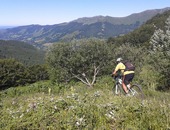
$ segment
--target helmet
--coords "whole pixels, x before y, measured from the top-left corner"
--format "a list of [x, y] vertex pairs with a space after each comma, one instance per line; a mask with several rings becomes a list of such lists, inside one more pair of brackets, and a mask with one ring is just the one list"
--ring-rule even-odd
[[119, 59], [118, 57], [116, 61], [119, 62], [123, 60], [120, 56]]

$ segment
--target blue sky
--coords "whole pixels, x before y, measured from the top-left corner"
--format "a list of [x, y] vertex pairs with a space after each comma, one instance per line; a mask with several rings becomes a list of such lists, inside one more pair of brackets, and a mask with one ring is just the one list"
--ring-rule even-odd
[[69, 22], [78, 18], [85, 17], [91, 17], [100, 15], [107, 16], [118, 17], [122, 17], [127, 16], [133, 13], [138, 13], [146, 10], [155, 9], [159, 9], [167, 7], [170, 7], [170, 0], [0, 0], [0, 26], [5, 26], [10, 25], [12, 26], [36, 24], [45, 25], [49, 25], [61, 23], [65, 22]]

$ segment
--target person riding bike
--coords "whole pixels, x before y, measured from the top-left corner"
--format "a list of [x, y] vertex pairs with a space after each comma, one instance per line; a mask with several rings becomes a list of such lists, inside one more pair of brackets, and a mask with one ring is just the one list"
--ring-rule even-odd
[[128, 94], [128, 90], [127, 87], [130, 87], [130, 83], [131, 83], [134, 77], [134, 71], [132, 70], [125, 70], [126, 68], [125, 63], [124, 65], [123, 60], [121, 57], [116, 60], [117, 64], [117, 65], [114, 70], [112, 74], [112, 76], [114, 76], [119, 72], [121, 72], [122, 77], [123, 76], [122, 80], [122, 84], [123, 90], [124, 90], [126, 94]]

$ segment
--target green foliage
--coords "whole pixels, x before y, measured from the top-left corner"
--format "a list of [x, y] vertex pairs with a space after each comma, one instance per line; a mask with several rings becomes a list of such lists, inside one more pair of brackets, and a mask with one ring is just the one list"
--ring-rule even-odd
[[28, 67], [31, 79], [32, 82], [34, 82], [42, 80], [48, 80], [49, 78], [47, 70], [47, 66], [45, 65], [33, 65]]
[[146, 22], [146, 24], [153, 25], [155, 25], [153, 26], [157, 28], [155, 29], [163, 29], [164, 31], [165, 27], [165, 22], [169, 16], [170, 15], [170, 11], [167, 11], [161, 14], [158, 14], [151, 19]]
[[25, 65], [29, 66], [32, 65], [39, 64], [43, 64], [44, 62], [44, 53], [45, 55], [44, 51], [36, 49], [35, 47], [27, 43], [26, 43], [19, 41], [8, 41], [0, 40], [0, 58], [3, 59], [13, 58]]
[[[169, 12], [163, 16], [159, 15], [155, 17], [145, 25], [131, 33], [122, 37], [108, 39], [109, 43], [115, 43], [113, 44], [106, 44], [105, 41], [96, 41], [92, 40], [88, 41], [83, 40], [72, 43], [56, 43], [49, 51], [46, 58], [50, 76], [53, 81], [57, 81], [58, 84], [53, 84], [49, 81], [43, 82], [38, 82], [26, 86], [18, 87], [14, 87], [0, 91], [0, 129], [49, 129], [53, 130], [60, 129], [66, 129], [70, 130], [75, 129], [81, 129], [114, 130], [130, 129], [134, 130], [139, 129], [141, 130], [170, 129], [170, 108], [169, 93], [161, 92], [155, 90], [165, 90], [169, 89], [170, 83], [169, 75], [170, 75], [169, 28], [169, 20], [168, 18], [165, 25], [161, 20], [165, 18]], [[146, 96], [143, 101], [131, 97], [119, 96], [114, 96], [111, 90], [114, 85], [112, 78], [108, 75], [115, 66], [114, 62], [116, 58], [121, 56], [124, 60], [131, 60], [136, 66], [134, 82], [139, 83], [140, 80], [144, 80], [141, 84], [143, 90]], [[7, 85], [13, 86], [41, 80], [48, 79], [48, 74], [46, 70], [46, 66], [36, 65], [28, 67], [27, 68], [22, 64], [14, 60], [8, 59], [0, 59], [0, 81], [1, 87]], [[75, 76], [94, 76], [94, 68], [100, 67], [100, 72], [93, 87], [89, 88], [83, 84], [74, 80], [69, 80]], [[161, 33], [157, 33], [154, 28], [154, 24], [157, 27], [161, 27]], [[153, 49], [152, 44], [155, 44], [158, 49]], [[69, 84], [60, 83], [70, 81]]]
[[159, 73], [160, 77], [158, 81], [159, 83], [157, 87], [159, 87], [160, 90], [164, 90], [169, 89], [170, 82], [169, 81], [169, 76], [170, 72], [169, 74], [170, 64], [170, 60], [169, 56], [164, 54], [164, 52], [156, 52], [152, 54], [150, 58], [149, 64], [153, 66], [151, 67], [155, 69], [155, 73]]
[[170, 11], [166, 11], [168, 12], [164, 12], [163, 14], [159, 14], [155, 16], [150, 20], [147, 21], [146, 24], [144, 24], [139, 28], [130, 33], [129, 33], [126, 35], [121, 36], [114, 38], [109, 38], [107, 42], [110, 43], [118, 45], [121, 45], [128, 42], [129, 43], [131, 43], [133, 45], [140, 46], [144, 46], [148, 48], [151, 36], [153, 35], [155, 30], [160, 28], [161, 29], [165, 30], [165, 22], [168, 17], [169, 17], [170, 13]]
[[144, 25], [137, 29], [132, 32], [125, 35], [114, 38], [109, 38], [107, 42], [119, 46], [123, 44], [130, 43], [131, 45], [140, 46], [148, 46], [148, 41], [149, 43], [150, 38], [154, 32], [154, 28], [153, 25], [148, 25], [144, 24]]
[[[55, 80], [66, 81], [74, 75], [72, 75], [73, 73], [78, 75], [84, 72], [88, 72], [89, 76], [93, 76], [93, 71], [90, 71], [90, 70], [89, 66], [97, 63], [98, 65], [98, 60], [103, 67], [100, 71], [99, 76], [106, 75], [110, 74], [116, 65], [115, 60], [117, 57], [121, 57], [125, 60], [129, 60], [133, 62], [136, 67], [134, 80], [139, 83], [142, 79], [143, 81], [142, 85], [146, 88], [154, 90], [160, 88], [158, 89], [163, 89], [167, 88], [168, 89], [169, 80], [168, 79], [168, 74], [167, 70], [169, 69], [169, 60], [167, 56], [163, 53], [151, 53], [148, 49], [144, 47], [140, 47], [133, 45], [130, 44], [132, 43], [127, 43], [120, 46], [115, 46], [114, 44], [108, 45], [103, 46], [104, 50], [106, 49], [106, 53], [99, 51], [97, 52], [95, 44], [93, 42], [94, 50], [92, 48], [92, 44], [87, 45], [89, 44], [84, 44], [77, 44], [78, 49], [81, 49], [81, 45], [82, 45], [82, 49], [83, 50], [78, 51], [72, 50], [73, 46], [73, 44], [56, 44], [56, 49], [52, 51], [51, 49], [52, 55], [52, 56], [48, 54], [49, 57], [47, 59], [50, 65], [50, 76], [54, 76], [50, 79]], [[101, 45], [105, 44], [103, 42]], [[100, 50], [103, 50], [101, 49], [97, 48]], [[84, 68], [87, 67], [87, 69]], [[95, 81], [98, 82], [98, 80]], [[55, 48], [54, 46], [53, 49]]]
[[27, 83], [31, 83], [42, 80], [46, 80], [48, 79], [48, 75], [46, 66], [40, 65], [35, 65], [28, 68], [26, 68], [22, 63], [15, 61], [17, 60], [11, 59], [0, 59], [0, 89], [9, 88], [7, 87], [12, 87], [20, 85], [25, 85]]
[[139, 72], [140, 78], [141, 79], [144, 81], [142, 84], [144, 87], [149, 87], [146, 89], [151, 90], [156, 90], [156, 89], [160, 83], [159, 82], [160, 78], [161, 78], [159, 73], [156, 71], [155, 72], [155, 68], [153, 66], [149, 65], [144, 65], [141, 69], [140, 74]]
[[[132, 97], [118, 96], [114, 96], [111, 91], [113, 85], [110, 77], [104, 77], [100, 79], [100, 83], [95, 85], [93, 88], [85, 88], [83, 84], [79, 83], [69, 87], [65, 85], [65, 92], [55, 92], [55, 88], [56, 89], [60, 87], [49, 82], [41, 82], [31, 85], [23, 87], [11, 88], [7, 90], [0, 91], [0, 129], [49, 129], [53, 130], [64, 129], [70, 130], [77, 129], [85, 129], [110, 130], [117, 129], [115, 130], [130, 129], [139, 129], [143, 130], [150, 129], [170, 129], [170, 119], [169, 115], [170, 111], [169, 104], [169, 93], [166, 93], [154, 91], [147, 91], [146, 95], [146, 99], [142, 102]], [[48, 91], [48, 88], [51, 88], [51, 95]]]
[[59, 92], [58, 88], [52, 87], [52, 84], [50, 82], [46, 81], [43, 82], [41, 81], [38, 82], [30, 84], [25, 87], [21, 86], [16, 87], [12, 87], [2, 91], [4, 92], [1, 95], [1, 97], [17, 97], [29, 94], [33, 94], [33, 95], [40, 92], [45, 94], [49, 94], [49, 88], [53, 89], [52, 90], [52, 93], [57, 93]]
[[112, 58], [109, 46], [102, 41], [88, 40], [86, 41], [84, 40], [73, 43], [69, 44], [70, 43], [64, 43], [58, 44], [60, 43], [55, 44], [50, 50], [47, 55], [47, 62], [49, 66], [49, 70], [51, 78], [54, 81], [61, 82], [70, 80], [72, 78], [79, 76], [79, 77], [83, 76], [87, 76], [87, 78], [94, 76], [94, 72], [96, 68], [96, 71], [105, 71], [103, 68], [109, 63]]
[[[164, 90], [169, 89], [170, 83], [169, 75], [170, 61], [169, 56], [170, 58], [170, 41], [169, 37], [170, 35], [169, 31], [170, 29], [169, 25], [170, 21], [169, 17], [170, 15], [170, 11], [165, 12], [165, 13], [157, 15], [143, 25], [139, 28], [132, 32], [126, 35], [117, 37], [115, 38], [109, 38], [107, 42], [108, 44], [112, 44], [117, 49], [114, 49], [116, 57], [124, 57], [124, 59], [128, 59], [135, 63], [136, 67], [137, 65], [135, 80], [139, 81], [140, 79], [145, 81], [142, 84], [148, 88]], [[146, 85], [149, 84], [151, 85]]]
[[28, 71], [27, 71], [23, 65], [23, 64], [20, 63], [12, 59], [7, 59], [1, 60], [0, 58], [0, 79], [1, 79], [0, 81], [1, 87], [6, 86], [12, 86], [23, 85], [29, 81], [28, 77], [29, 75]]
[[152, 55], [151, 56], [152, 60], [150, 60], [152, 65], [154, 66], [161, 76], [160, 80], [159, 89], [169, 89], [170, 87], [169, 68], [170, 70], [170, 48], [170, 32], [170, 18], [169, 16], [165, 22], [165, 31], [164, 31], [160, 29], [156, 30], [151, 38], [150, 43]]

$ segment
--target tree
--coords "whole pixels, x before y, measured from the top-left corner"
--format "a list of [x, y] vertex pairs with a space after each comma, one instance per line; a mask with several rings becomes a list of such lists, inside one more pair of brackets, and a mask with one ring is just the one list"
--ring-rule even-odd
[[159, 29], [155, 30], [155, 31], [153, 35], [150, 40], [151, 48], [153, 51], [158, 51], [156, 50], [162, 51], [164, 47], [165, 48], [166, 47], [165, 36], [164, 32], [162, 31], [164, 30]]
[[167, 44], [166, 43], [167, 47], [167, 51], [170, 51], [170, 16], [169, 16], [166, 21], [165, 23], [167, 24], [165, 26], [166, 30], [165, 37]]
[[70, 80], [74, 78], [79, 80], [88, 86], [91, 87], [93, 86], [96, 80], [96, 78], [99, 74], [110, 61], [112, 59], [109, 47], [106, 43], [102, 41], [92, 40], [84, 40], [80, 41], [77, 41], [73, 43], [57, 43], [48, 51], [46, 59], [49, 66], [49, 73], [52, 80], [53, 81], [61, 82], [65, 82]]
[[154, 33], [150, 40], [152, 57], [150, 58], [154, 59], [152, 63], [152, 64], [155, 68], [155, 71], [159, 71], [159, 72], [161, 76], [160, 80], [161, 82], [161, 87], [159, 87], [160, 89], [169, 88], [170, 84], [170, 79], [169, 77], [170, 73], [169, 69], [170, 71], [170, 17], [168, 17], [165, 23], [165, 31], [161, 30], [162, 29], [157, 29]]
[[150, 40], [151, 48], [153, 51], [162, 51], [166, 53], [168, 50], [169, 52], [170, 42], [170, 15], [165, 22], [165, 31], [156, 27], [157, 28], [152, 36]]
[[31, 82], [37, 82], [35, 81], [45, 80], [49, 79], [49, 78], [46, 65], [33, 65], [28, 67], [30, 75]]
[[29, 75], [28, 71], [24, 66], [24, 65], [20, 63], [13, 59], [0, 59], [0, 88], [2, 89], [3, 87], [7, 87], [20, 85], [24, 85], [24, 84], [29, 82], [29, 78], [28, 80]]

